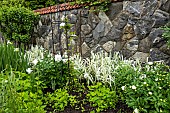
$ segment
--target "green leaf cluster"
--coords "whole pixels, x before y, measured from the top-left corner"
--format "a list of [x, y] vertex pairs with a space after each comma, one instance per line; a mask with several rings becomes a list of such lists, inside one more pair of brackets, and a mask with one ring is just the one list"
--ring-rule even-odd
[[52, 106], [52, 108], [56, 111], [64, 111], [65, 107], [69, 105], [70, 102], [71, 106], [73, 106], [77, 103], [77, 99], [76, 101], [75, 96], [69, 95], [66, 89], [58, 89], [53, 93], [47, 93], [46, 97], [47, 95], [46, 102], [47, 104]]
[[[7, 71], [5, 72], [0, 74], [0, 108], [1, 106], [0, 112], [3, 113], [45, 113], [43, 102], [42, 103], [43, 98], [41, 89], [38, 85], [34, 86], [31, 81], [33, 81], [32, 80], [28, 74], [22, 73], [18, 71]], [[36, 91], [33, 91], [34, 88], [36, 88]]]
[[110, 88], [108, 88], [104, 85], [102, 83], [98, 82], [96, 85], [88, 86], [89, 90], [88, 95], [87, 93], [87, 97], [89, 101], [93, 107], [97, 107], [96, 111], [99, 112], [100, 112], [106, 109], [111, 108], [115, 108], [115, 106], [118, 101], [118, 99], [115, 91], [111, 91]]

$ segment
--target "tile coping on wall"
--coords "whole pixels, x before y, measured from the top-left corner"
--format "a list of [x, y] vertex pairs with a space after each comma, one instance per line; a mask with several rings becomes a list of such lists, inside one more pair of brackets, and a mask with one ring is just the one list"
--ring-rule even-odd
[[[33, 11], [40, 14], [41, 15], [52, 13], [54, 13], [58, 11], [64, 11], [69, 10], [76, 9], [80, 8], [84, 6], [87, 6], [89, 4], [77, 4], [71, 5], [68, 3], [62, 3], [64, 4], [55, 5], [57, 6], [52, 6], [48, 7], [35, 10]], [[112, 2], [120, 2], [124, 0], [122, 0], [112, 0]]]

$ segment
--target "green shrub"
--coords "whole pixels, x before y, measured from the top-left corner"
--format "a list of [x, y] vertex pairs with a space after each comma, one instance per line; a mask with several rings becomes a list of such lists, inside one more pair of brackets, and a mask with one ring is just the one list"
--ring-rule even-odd
[[13, 41], [17, 41], [21, 43], [21, 42], [26, 43], [24, 42], [29, 42], [30, 38], [31, 38], [31, 34], [32, 34], [35, 23], [36, 22], [38, 21], [39, 17], [39, 16], [32, 11], [24, 7], [18, 6], [11, 6], [9, 7], [5, 5], [0, 8], [0, 21], [1, 27], [0, 31], [2, 32], [4, 37], [9, 40]]
[[[127, 74], [126, 76], [127, 81], [129, 78], [132, 80], [127, 82], [126, 84], [122, 85], [122, 89], [124, 96], [126, 102], [129, 107], [131, 107], [137, 111], [141, 112], [141, 113], [145, 112], [146, 113], [156, 113], [161, 112], [165, 113], [169, 112], [170, 108], [170, 92], [169, 88], [170, 84], [170, 67], [163, 64], [157, 63], [152, 64], [154, 65], [146, 65], [140, 73], [141, 74], [137, 74], [134, 76], [131, 74]], [[126, 81], [125, 79], [122, 80], [124, 80]]]
[[101, 83], [99, 81], [97, 84], [92, 86], [88, 86], [89, 90], [88, 94], [87, 95], [88, 101], [90, 102], [91, 106], [96, 107], [96, 111], [99, 112], [100, 112], [109, 108], [115, 108], [116, 104], [118, 101], [118, 99], [115, 91], [112, 91]]
[[6, 70], [10, 70], [11, 67], [14, 70], [22, 71], [25, 72], [26, 68], [27, 70], [28, 64], [27, 57], [28, 56], [24, 55], [24, 51], [20, 50], [22, 49], [16, 48], [11, 44], [9, 43], [10, 44], [5, 45], [7, 44], [0, 44], [0, 54], [1, 52], [0, 57], [0, 71]]
[[39, 77], [48, 88], [52, 88], [53, 90], [64, 87], [65, 86], [66, 86], [71, 77], [74, 76], [74, 70], [73, 65], [71, 61], [69, 61], [69, 65], [68, 67], [68, 63], [67, 59], [59, 59], [55, 61], [55, 60], [52, 55], [46, 54], [48, 55], [44, 55], [44, 59], [40, 62], [38, 62], [36, 66], [35, 66], [38, 73], [39, 71]]

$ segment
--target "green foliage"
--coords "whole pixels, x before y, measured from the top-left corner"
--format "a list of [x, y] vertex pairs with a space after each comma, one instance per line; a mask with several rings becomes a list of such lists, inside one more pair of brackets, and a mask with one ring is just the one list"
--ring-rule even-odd
[[88, 94], [87, 95], [87, 99], [88, 97], [89, 101], [93, 107], [97, 107], [96, 111], [99, 112], [100, 112], [106, 109], [111, 108], [115, 108], [115, 106], [118, 100], [117, 96], [115, 91], [112, 91], [101, 83], [99, 81], [97, 84], [92, 86], [88, 86], [89, 90]]
[[[37, 85], [34, 86], [32, 83], [29, 75], [16, 71], [7, 71], [5, 72], [0, 74], [0, 108], [1, 106], [0, 112], [3, 113], [45, 113], [44, 108], [45, 106], [43, 105], [42, 98], [42, 91], [41, 91], [39, 86]], [[35, 86], [36, 89], [38, 89], [34, 92], [32, 92]]]
[[[140, 72], [140, 74], [135, 74], [135, 76], [134, 77], [132, 73], [127, 74], [126, 77], [118, 78], [125, 81], [128, 81], [125, 83], [121, 83], [124, 84], [122, 87], [124, 98], [128, 106], [143, 113], [143, 112], [148, 113], [156, 113], [160, 112], [167, 113], [170, 109], [170, 92], [169, 88], [170, 80], [170, 67], [163, 64], [157, 63], [153, 63], [153, 65], [146, 65]], [[131, 78], [131, 82], [130, 80]]]
[[25, 72], [26, 68], [27, 70], [28, 64], [27, 57], [28, 56], [24, 55], [24, 51], [22, 49], [16, 48], [15, 48], [11, 42], [8, 42], [7, 46], [6, 44], [0, 44], [0, 54], [1, 52], [0, 57], [0, 71], [6, 70], [10, 70], [12, 68], [13, 70], [17, 70], [20, 71]]
[[18, 6], [24, 4], [24, 0], [0, 0], [0, 7], [7, 6], [9, 7], [14, 6]]
[[50, 94], [52, 93], [47, 93], [47, 98], [46, 100], [48, 105], [52, 106], [53, 109], [55, 109], [55, 111], [63, 111], [65, 107], [69, 105], [69, 102], [71, 106], [75, 106], [76, 102], [77, 104], [77, 99], [76, 101], [75, 96], [69, 95], [66, 89], [57, 89], [54, 93]]
[[94, 11], [98, 11], [102, 10], [103, 11], [107, 11], [108, 9], [109, 4], [110, 6], [111, 0], [74, 0], [76, 1], [71, 3], [73, 4], [76, 3], [80, 4], [84, 4], [84, 3], [89, 5], [85, 7], [87, 8], [90, 7], [97, 6], [97, 8], [92, 10]]
[[32, 11], [24, 7], [18, 6], [11, 6], [9, 7], [5, 5], [0, 8], [0, 19], [1, 29], [0, 29], [3, 34], [3, 36], [7, 39], [12, 41], [16, 41], [26, 43], [24, 42], [29, 42], [29, 41], [31, 37], [32, 31], [33, 33], [33, 28], [35, 24], [35, 22], [37, 22], [39, 18], [39, 16]]
[[167, 26], [163, 28], [165, 31], [163, 34], [163, 36], [166, 40], [167, 38], [167, 42], [170, 47], [170, 25], [169, 27]]
[[44, 8], [50, 6], [52, 6], [56, 4], [56, 0], [25, 0], [25, 6], [26, 6], [34, 10], [37, 9]]

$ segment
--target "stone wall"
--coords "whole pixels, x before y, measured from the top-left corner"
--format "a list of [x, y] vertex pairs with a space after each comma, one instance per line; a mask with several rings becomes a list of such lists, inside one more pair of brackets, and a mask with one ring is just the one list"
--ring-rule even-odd
[[[166, 25], [170, 22], [170, 0], [134, 0], [132, 1], [127, 1], [112, 3], [109, 8], [109, 11], [105, 12], [101, 12], [95, 13], [88, 10], [80, 9], [76, 9], [68, 11], [64, 11], [59, 13], [53, 13], [52, 16], [53, 21], [58, 19], [60, 14], [60, 18], [66, 13], [68, 18], [73, 25], [71, 31], [76, 31], [76, 35], [78, 36], [78, 40], [74, 40], [74, 45], [76, 41], [78, 43], [75, 48], [80, 48], [81, 44], [82, 52], [83, 56], [89, 56], [91, 51], [99, 51], [103, 50], [107, 52], [111, 52], [118, 51], [122, 53], [125, 58], [132, 58], [136, 59], [137, 58], [145, 62], [148, 56], [151, 61], [165, 60], [164, 61], [170, 64], [170, 48], [168, 48], [166, 44], [166, 40], [162, 38], [163, 30], [159, 27]], [[58, 33], [58, 25], [56, 24], [53, 25], [53, 30], [54, 42], [52, 40], [52, 36], [51, 23], [50, 24], [51, 18], [51, 14], [47, 14], [45, 15], [41, 15], [41, 20], [39, 21], [39, 25], [35, 30], [34, 36], [38, 44], [42, 45], [46, 48], [52, 50], [52, 46], [53, 42], [55, 51], [57, 51], [59, 46]], [[66, 39], [63, 33], [61, 37], [63, 44]], [[81, 43], [79, 39], [81, 39]]]

